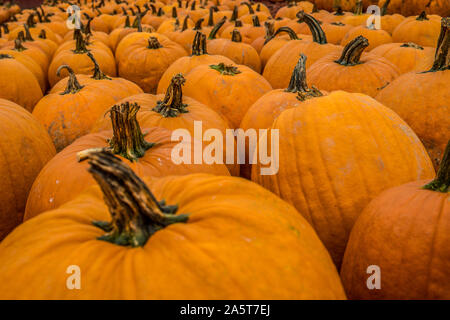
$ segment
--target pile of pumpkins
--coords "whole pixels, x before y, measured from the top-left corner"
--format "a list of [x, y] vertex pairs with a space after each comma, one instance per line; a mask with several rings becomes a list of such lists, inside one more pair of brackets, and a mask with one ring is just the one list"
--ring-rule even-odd
[[[238, 0], [80, 0], [72, 2], [48, 0], [38, 7], [25, 10], [8, 1], [0, 6], [0, 198], [0, 299], [450, 299], [450, 22], [450, 1], [355, 0], [325, 0], [290, 2], [273, 14], [263, 3]], [[232, 162], [217, 155], [214, 162], [174, 163], [173, 154], [180, 146], [194, 152], [195, 140], [173, 140], [173, 131], [183, 129], [193, 136], [200, 120], [203, 130], [215, 129], [226, 135], [230, 128], [264, 132], [259, 141], [277, 133], [280, 140], [271, 143], [279, 168], [270, 175], [260, 174], [266, 163], [239, 163], [237, 151]], [[378, 267], [381, 286], [371, 286], [368, 269]], [[81, 270], [75, 287], [68, 284], [72, 266]], [[381, 15], [372, 21], [366, 7], [379, 4]]]

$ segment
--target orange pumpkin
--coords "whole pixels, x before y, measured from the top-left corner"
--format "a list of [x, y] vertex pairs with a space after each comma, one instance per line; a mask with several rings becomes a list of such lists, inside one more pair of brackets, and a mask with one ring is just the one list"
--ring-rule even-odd
[[433, 66], [435, 49], [431, 47], [423, 47], [411, 42], [409, 43], [393, 43], [382, 45], [372, 50], [370, 53], [373, 54], [384, 57], [395, 65], [396, 65], [400, 73], [403, 74], [412, 71], [423, 71], [425, 67], [427, 70]]
[[2, 206], [0, 210], [0, 240], [4, 238], [8, 233], [21, 223], [25, 208], [26, 200], [32, 184], [41, 169], [56, 153], [55, 149], [44, 127], [28, 112], [22, 107], [17, 104], [7, 100], [0, 99], [0, 148], [2, 155], [0, 166], [0, 199], [2, 202]]
[[24, 107], [29, 111], [32, 111], [36, 103], [42, 98], [43, 94], [38, 80], [33, 73], [23, 64], [12, 55], [7, 53], [0, 53], [0, 98], [12, 101]]
[[[340, 267], [350, 232], [356, 219], [371, 199], [387, 188], [419, 179], [428, 179], [434, 176], [433, 166], [421, 142], [404, 121], [393, 111], [366, 95], [341, 91], [334, 91], [325, 96], [305, 100], [300, 107], [287, 109], [280, 114], [270, 128], [278, 130], [279, 142], [278, 173], [262, 175], [261, 169], [270, 169], [259, 163], [252, 165], [252, 180], [260, 184], [295, 206], [300, 213], [310, 222], [329, 251], [336, 265]], [[266, 139], [272, 135], [270, 131], [260, 139]]]
[[369, 46], [369, 41], [362, 36], [358, 36], [346, 45], [341, 54], [335, 53], [326, 56], [314, 63], [308, 70], [308, 76], [309, 82], [319, 88], [327, 91], [342, 90], [349, 92], [357, 92], [366, 94], [373, 97], [384, 87], [400, 75], [396, 66], [386, 59], [380, 56], [374, 55], [370, 53], [366, 54], [362, 51]]
[[438, 166], [447, 142], [450, 125], [450, 118], [448, 115], [450, 111], [450, 93], [447, 86], [450, 82], [450, 52], [448, 44], [450, 41], [450, 18], [442, 18], [441, 33], [437, 46], [435, 58], [432, 68], [424, 72], [410, 72], [402, 75], [379, 92], [376, 99], [396, 112], [407, 122], [420, 138], [427, 149], [437, 169]]
[[234, 62], [228, 58], [224, 56], [218, 55], [212, 55], [208, 54], [207, 49], [206, 40], [206, 36], [199, 31], [197, 31], [196, 35], [193, 41], [192, 50], [192, 56], [185, 56], [180, 58], [171, 64], [164, 73], [161, 78], [158, 85], [157, 93], [164, 93], [166, 89], [169, 85], [172, 79], [176, 74], [180, 73], [184, 75], [190, 72], [191, 70], [200, 65], [207, 65], [223, 63], [227, 64], [231, 64]]
[[288, 86], [291, 73], [296, 64], [301, 53], [305, 54], [308, 58], [305, 66], [308, 67], [325, 55], [342, 50], [340, 46], [334, 45], [327, 42], [325, 34], [315, 18], [303, 12], [299, 12], [297, 16], [299, 20], [305, 22], [309, 27], [312, 33], [313, 41], [311, 42], [307, 40], [303, 41], [290, 41], [286, 44], [274, 54], [270, 58], [265, 66], [263, 75], [269, 82], [273, 88], [285, 88]]
[[[341, 273], [342, 280], [349, 297], [355, 299], [450, 299], [450, 272], [447, 266], [450, 253], [450, 143], [448, 143], [441, 167], [436, 177], [432, 182], [426, 181], [417, 181], [409, 183], [387, 190], [370, 202], [359, 217], [351, 233], [344, 257]], [[381, 273], [381, 287], [377, 290], [368, 290], [366, 285], [367, 277], [367, 268], [371, 265], [379, 266]]]
[[380, 29], [375, 29], [374, 24], [369, 27], [365, 26], [357, 26], [349, 30], [342, 39], [341, 46], [345, 46], [358, 36], [362, 36], [368, 39], [369, 43], [368, 48], [367, 46], [367, 51], [370, 51], [375, 48], [383, 44], [389, 43], [393, 42], [392, 38], [386, 30]]
[[[94, 186], [72, 201], [51, 212], [47, 212], [24, 223], [0, 244], [0, 258], [3, 262], [0, 277], [1, 286], [0, 299], [187, 299], [346, 299], [338, 275], [329, 255], [308, 223], [290, 206], [263, 188], [242, 179], [201, 174], [157, 179], [140, 179], [123, 162], [104, 153], [94, 153], [89, 156], [89, 170], [101, 187]], [[88, 270], [89, 277], [82, 277], [80, 290], [67, 290], [65, 284], [68, 265], [77, 265], [82, 270]], [[105, 268], [95, 268], [95, 263], [107, 260], [113, 273], [105, 277]], [[123, 270], [127, 262], [135, 266], [139, 279]], [[286, 248], [293, 248], [276, 259], [272, 257]], [[18, 274], [16, 270], [28, 270]], [[124, 282], [127, 286], [116, 286]], [[42, 280], [48, 285], [42, 287]], [[248, 191], [244, 196], [242, 190]]]
[[[230, 173], [224, 164], [188, 164], [182, 163], [178, 164], [173, 161], [173, 149], [184, 146], [194, 154], [193, 142], [185, 141], [180, 142], [172, 140], [172, 131], [159, 127], [154, 127], [146, 130], [145, 138], [135, 117], [139, 109], [139, 104], [125, 102], [119, 105], [114, 105], [110, 110], [112, 125], [112, 131], [102, 131], [98, 133], [92, 133], [79, 138], [53, 158], [42, 170], [34, 182], [28, 198], [25, 214], [25, 221], [45, 211], [56, 208], [72, 199], [95, 182], [88, 173], [86, 163], [81, 163], [77, 161], [93, 150], [105, 148], [114, 154], [119, 155], [131, 165], [138, 175], [145, 176], [159, 177], [169, 175], [183, 175], [196, 172], [215, 174], [225, 176]], [[70, 170], [71, 174], [67, 174]]]
[[261, 96], [272, 89], [270, 85], [265, 78], [248, 67], [241, 65], [226, 65], [222, 62], [217, 65], [201, 65], [191, 70], [186, 76], [186, 82], [184, 94], [210, 107], [226, 118], [232, 128], [237, 128], [249, 107]]
[[242, 42], [242, 37], [240, 32], [237, 29], [233, 30], [231, 40], [226, 39], [222, 39], [222, 41], [218, 41], [210, 42], [208, 46], [208, 51], [215, 55], [219, 55], [224, 56], [232, 60], [234, 63], [248, 66], [255, 71], [259, 73], [261, 70], [261, 61], [259, 56], [256, 50], [250, 44]]
[[[183, 47], [165, 37], [158, 37], [151, 35], [147, 38], [139, 37], [135, 42], [127, 46], [126, 52], [117, 59], [118, 70], [119, 76], [137, 83], [146, 93], [155, 93], [159, 80], [168, 67], [179, 58], [188, 55]], [[130, 34], [122, 40], [118, 47], [118, 50], [123, 42], [134, 34]], [[119, 51], [116, 51], [117, 56]]]
[[422, 12], [419, 16], [415, 17], [409, 17], [407, 18], [395, 28], [392, 34], [393, 42], [412, 42], [422, 46], [428, 46], [433, 47], [438, 40], [440, 29], [440, 16], [427, 16], [425, 12]]

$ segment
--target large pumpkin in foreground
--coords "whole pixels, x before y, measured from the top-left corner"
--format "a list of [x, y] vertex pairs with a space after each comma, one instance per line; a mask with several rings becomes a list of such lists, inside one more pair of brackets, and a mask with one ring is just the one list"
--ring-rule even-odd
[[[341, 272], [342, 278], [346, 291], [352, 299], [450, 299], [450, 143], [449, 143], [437, 176], [430, 184], [426, 181], [416, 181], [387, 190], [370, 203], [358, 219], [352, 231], [345, 254]], [[369, 290], [366, 284], [366, 280], [369, 276], [366, 269], [371, 265], [377, 265], [380, 269], [380, 282], [381, 288], [377, 290]]]
[[252, 166], [252, 179], [294, 205], [300, 213], [304, 215], [313, 226], [329, 251], [338, 267], [340, 265], [348, 237], [356, 219], [370, 200], [387, 188], [420, 179], [428, 179], [434, 177], [434, 171], [430, 160], [421, 142], [404, 121], [391, 110], [366, 95], [341, 91], [334, 91], [325, 96], [307, 99], [298, 107], [284, 110], [274, 122], [271, 128], [279, 130], [279, 172], [271, 175], [261, 175], [261, 169], [266, 169], [259, 163]]
[[0, 201], [2, 204], [0, 210], [0, 241], [4, 237], [16, 226], [21, 223], [28, 194], [34, 180], [44, 165], [48, 161], [54, 156], [56, 152], [51, 140], [44, 127], [28, 112], [20, 106], [8, 100], [0, 99], [0, 154], [2, 154], [0, 161]]
[[[72, 201], [53, 211], [47, 212], [22, 224], [0, 244], [0, 282], [2, 286], [0, 299], [262, 299], [346, 299], [339, 277], [329, 255], [311, 227], [291, 206], [261, 187], [243, 179], [200, 174], [146, 181], [148, 187], [125, 165], [115, 157], [102, 152], [89, 154], [90, 171], [99, 183], [103, 192], [96, 185]], [[81, 290], [68, 290], [67, 283], [71, 284], [69, 266], [78, 266], [81, 273], [80, 284]]]

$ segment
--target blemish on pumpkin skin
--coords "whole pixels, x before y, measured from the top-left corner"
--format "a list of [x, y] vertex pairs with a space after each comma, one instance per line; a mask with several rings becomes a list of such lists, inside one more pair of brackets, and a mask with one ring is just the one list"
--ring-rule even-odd
[[293, 231], [297, 237], [300, 237], [300, 231], [295, 228], [295, 227], [291, 225], [290, 224], [289, 229]]

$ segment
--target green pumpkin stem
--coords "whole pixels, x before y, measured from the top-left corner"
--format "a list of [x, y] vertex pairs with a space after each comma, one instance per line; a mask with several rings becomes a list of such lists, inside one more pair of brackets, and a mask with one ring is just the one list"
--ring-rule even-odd
[[362, 0], [358, 0], [355, 5], [354, 10], [354, 15], [362, 15], [363, 9], [363, 4]]
[[109, 210], [111, 217], [111, 222], [99, 221], [92, 221], [93, 225], [101, 229], [107, 233], [97, 238], [99, 240], [106, 241], [117, 245], [133, 247], [142, 247], [154, 233], [172, 224], [179, 223], [184, 223], [188, 221], [188, 215], [184, 214], [175, 214], [179, 206], [171, 206], [165, 205], [165, 200], [158, 202], [155, 197], [142, 180], [132, 171], [130, 167], [118, 158], [106, 151], [91, 151], [86, 157], [90, 166], [88, 170], [99, 185], [103, 193], [104, 200]]
[[348, 66], [352, 66], [360, 64], [360, 59], [363, 52], [369, 45], [368, 39], [360, 35], [356, 38], [347, 44], [343, 50], [341, 57], [337, 60], [335, 62], [341, 65]]
[[192, 55], [194, 56], [198, 56], [207, 54], [206, 37], [204, 34], [199, 31], [197, 31], [194, 37], [192, 48]]
[[74, 53], [79, 54], [84, 54], [88, 52], [88, 50], [86, 46], [86, 41], [82, 34], [80, 29], [76, 29], [74, 32], [75, 44], [75, 48], [73, 51]]
[[111, 78], [106, 75], [102, 72], [98, 63], [94, 57], [91, 52], [87, 52], [87, 55], [91, 60], [94, 64], [94, 68], [93, 70], [94, 72], [92, 78], [96, 80], [111, 80]]
[[66, 69], [69, 73], [69, 77], [65, 91], [62, 92], [61, 95], [71, 94], [75, 94], [81, 90], [84, 86], [79, 83], [74, 72], [70, 66], [66, 65], [61, 65], [57, 70], [57, 76], [60, 77], [61, 71], [62, 69]]
[[222, 26], [223, 26], [226, 21], [226, 17], [223, 17], [213, 28], [210, 32], [208, 36], [208, 38], [209, 40], [216, 39], [217, 33]]
[[290, 81], [288, 88], [285, 90], [286, 92], [297, 93], [297, 99], [301, 101], [311, 98], [323, 96], [322, 92], [313, 86], [310, 88], [308, 87], [306, 79], [306, 63], [307, 57], [302, 53], [297, 64], [294, 69]]
[[308, 26], [311, 32], [312, 36], [314, 42], [321, 44], [327, 44], [327, 41], [326, 36], [323, 30], [320, 25], [319, 21], [317, 20], [312, 16], [308, 14], [303, 11], [301, 11], [297, 13], [298, 23], [305, 22]]
[[385, 0], [385, 2], [382, 7], [380, 11], [381, 16], [382, 16], [386, 15], [388, 7], [391, 1], [392, 0]]
[[157, 38], [152, 36], [153, 37], [149, 37], [148, 41], [148, 45], [147, 48], [152, 49], [157, 49], [162, 48], [162, 46], [159, 42]]
[[154, 145], [154, 143], [150, 143], [146, 141], [136, 118], [137, 113], [140, 107], [137, 103], [131, 103], [127, 102], [119, 105], [115, 105], [108, 111], [112, 122], [113, 136], [109, 141], [109, 145], [112, 153], [119, 155], [133, 162], [144, 156], [146, 151]]
[[432, 67], [429, 71], [432, 72], [448, 70], [450, 69], [450, 17], [445, 17], [447, 18], [442, 18], [441, 23], [441, 30], [440, 35], [438, 39], [436, 51], [435, 56], [435, 60]]
[[24, 26], [25, 36], [25, 41], [34, 41], [34, 39], [32, 37], [31, 33], [27, 24], [22, 25]]
[[271, 37], [267, 38], [266, 39], [264, 43], [265, 44], [274, 38], [279, 34], [283, 32], [287, 33], [289, 36], [291, 41], [292, 40], [299, 40], [298, 36], [297, 35], [294, 30], [289, 27], [280, 27], [273, 33]]
[[224, 63], [220, 63], [217, 65], [210, 65], [209, 67], [219, 72], [223, 75], [228, 75], [233, 76], [242, 72], [235, 66], [231, 65], [225, 65]]
[[445, 150], [443, 157], [441, 161], [440, 166], [435, 179], [423, 187], [425, 189], [445, 193], [450, 192], [450, 141], [449, 141]]
[[159, 113], [164, 117], [177, 117], [179, 114], [188, 112], [187, 108], [187, 104], [183, 103], [182, 98], [182, 87], [185, 83], [185, 79], [181, 73], [177, 73], [171, 80], [169, 87], [167, 88], [165, 96], [163, 100], [158, 101], [156, 106], [152, 110]]
[[420, 15], [415, 19], [418, 21], [424, 21], [429, 20], [425, 11], [422, 11]]
[[[272, 37], [273, 36], [275, 32], [274, 28], [274, 24], [273, 21], [266, 20], [264, 24], [265, 28], [265, 35], [264, 37], [265, 41], [266, 41]], [[265, 44], [267, 42], [263, 43]]]

